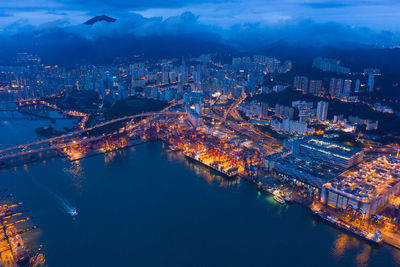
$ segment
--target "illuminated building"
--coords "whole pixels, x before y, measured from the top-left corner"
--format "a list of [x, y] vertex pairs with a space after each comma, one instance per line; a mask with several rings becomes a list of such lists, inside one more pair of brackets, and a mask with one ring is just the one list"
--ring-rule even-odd
[[279, 176], [294, 179], [296, 183], [300, 183], [304, 184], [317, 188], [321, 189], [322, 185], [330, 179], [334, 178], [338, 174], [337, 170], [333, 169], [328, 166], [320, 164], [316, 162], [311, 163], [301, 159], [294, 157], [290, 155], [282, 155], [281, 153], [277, 153], [264, 158], [264, 167], [269, 171]]
[[261, 105], [261, 117], [263, 118], [267, 118], [268, 116], [268, 107], [269, 109], [268, 103], [264, 102], [262, 102]]
[[308, 83], [308, 78], [304, 76], [295, 76], [294, 79], [294, 85], [293, 85], [295, 89], [299, 89], [303, 91], [305, 93], [307, 93]]
[[399, 174], [400, 168], [400, 160], [392, 157], [381, 156], [370, 161], [363, 162], [358, 166], [342, 174], [336, 178], [323, 185], [321, 193], [321, 199], [322, 203], [338, 209], [348, 209], [359, 210], [368, 215], [375, 213], [381, 207], [388, 202], [391, 196], [400, 192], [400, 178]]
[[316, 95], [321, 95], [322, 93], [322, 80], [310, 80], [309, 88], [308, 93]]
[[361, 80], [357, 79], [355, 84], [355, 88], [354, 92], [357, 93], [359, 92], [360, 86], [360, 81]]
[[285, 147], [292, 152], [293, 155], [299, 157], [308, 158], [319, 161], [323, 162], [337, 168], [347, 169], [357, 164], [363, 160], [364, 153], [362, 149], [352, 146], [345, 145], [343, 144], [326, 139], [314, 136], [302, 136], [287, 140], [285, 143]]
[[202, 117], [195, 111], [197, 110], [189, 109], [188, 110], [188, 119], [191, 124], [196, 128], [203, 126]]
[[345, 80], [344, 83], [342, 95], [347, 97], [350, 96], [351, 92], [351, 88], [352, 80]]
[[323, 101], [319, 101], [317, 105], [317, 112], [316, 116], [318, 120], [322, 121], [326, 121], [327, 120], [328, 108], [328, 103]]

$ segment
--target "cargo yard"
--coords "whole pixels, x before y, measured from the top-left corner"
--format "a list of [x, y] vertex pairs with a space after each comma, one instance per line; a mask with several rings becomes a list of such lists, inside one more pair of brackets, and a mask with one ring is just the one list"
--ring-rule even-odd
[[[366, 214], [370, 214], [376, 212], [380, 207], [388, 202], [391, 196], [398, 193], [400, 189], [400, 178], [399, 174], [400, 168], [400, 160], [396, 158], [387, 156], [382, 156], [362, 163], [356, 168], [351, 169], [330, 182], [324, 185], [325, 191], [329, 192], [328, 199], [324, 200], [330, 205], [334, 207], [345, 209], [350, 205], [353, 206], [359, 206], [364, 210]], [[337, 202], [337, 194], [342, 195], [342, 201]]]
[[[178, 153], [194, 164], [207, 167], [212, 172], [224, 176], [227, 181], [234, 181], [236, 177], [243, 178], [256, 185], [260, 192], [271, 194], [276, 202], [280, 205], [296, 202], [310, 209], [319, 218], [334, 226], [360, 238], [375, 244], [385, 242], [400, 249], [400, 237], [397, 233], [399, 226], [398, 216], [400, 200], [398, 196], [400, 189], [399, 176], [400, 160], [393, 156], [383, 156], [365, 157], [362, 149], [349, 146], [318, 137], [299, 137], [287, 139], [282, 149], [280, 144], [268, 143], [262, 140], [250, 138], [251, 134], [244, 135], [241, 128], [236, 128], [219, 120], [209, 119], [202, 121], [200, 116], [190, 116], [190, 112], [173, 112], [171, 117], [153, 113], [143, 120], [128, 120], [124, 123], [110, 124], [80, 132], [75, 136], [67, 136], [51, 142], [52, 147], [58, 154], [72, 161], [98, 154], [105, 153], [149, 141], [161, 140], [169, 146], [170, 150]], [[20, 246], [13, 246], [12, 244], [22, 244], [22, 238], [9, 238], [21, 232], [3, 222], [4, 247], [10, 247], [1, 255], [4, 262], [21, 260], [26, 256]]]
[[160, 122], [160, 135], [161, 139], [170, 145], [171, 150], [178, 151], [182, 151], [187, 158], [194, 160], [228, 177], [233, 177], [237, 175], [242, 176], [255, 176], [262, 163], [262, 154], [256, 147], [252, 146], [252, 142], [241, 138], [237, 136], [231, 131], [224, 131], [211, 128], [204, 126], [198, 129], [191, 128], [186, 125], [177, 121]]
[[63, 145], [61, 153], [69, 159], [72, 160], [76, 160], [93, 155], [104, 153], [118, 149], [126, 147], [129, 143], [129, 139], [124, 135], [117, 133], [113, 134], [110, 134], [106, 136], [102, 136], [98, 137], [88, 138], [80, 142], [73, 141]]
[[399, 181], [400, 159], [392, 156], [376, 156], [366, 160], [323, 185], [321, 192], [321, 198], [312, 205], [313, 212], [329, 222], [333, 223], [337, 226], [353, 233], [364, 239], [377, 243], [383, 241], [393, 246], [400, 248], [400, 235], [398, 234], [399, 222], [397, 215], [400, 207], [398, 199], [399, 189]]
[[[30, 225], [31, 217], [22, 218], [24, 213], [18, 210], [22, 203], [12, 204], [7, 204], [11, 195], [2, 196], [0, 207], [0, 266], [10, 267], [27, 266], [45, 266], [45, 259], [40, 247], [34, 251], [30, 251], [27, 247], [26, 243], [30, 241], [23, 238], [24, 234], [37, 229], [37, 225]], [[4, 193], [6, 190], [2, 190]]]

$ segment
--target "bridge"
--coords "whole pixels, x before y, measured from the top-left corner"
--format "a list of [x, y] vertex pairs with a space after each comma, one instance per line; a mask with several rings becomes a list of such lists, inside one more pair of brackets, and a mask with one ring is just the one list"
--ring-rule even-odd
[[[127, 121], [127, 123], [124, 128], [124, 133], [129, 137], [131, 132], [134, 128], [133, 120], [140, 118], [150, 117], [163, 117], [186, 116], [187, 112], [174, 112], [162, 111], [160, 112], [150, 112], [117, 118], [103, 123], [98, 124], [92, 127], [79, 130], [59, 136], [30, 143], [4, 149], [0, 151], [0, 168], [4, 168], [39, 160], [43, 160], [57, 156], [62, 155], [61, 148], [66, 146], [73, 142], [76, 144], [85, 144], [91, 141], [98, 141], [104, 138], [109, 138], [110, 134], [97, 136], [92, 138], [82, 137], [91, 131], [112, 125], [116, 123]], [[117, 132], [116, 134], [122, 134]]]

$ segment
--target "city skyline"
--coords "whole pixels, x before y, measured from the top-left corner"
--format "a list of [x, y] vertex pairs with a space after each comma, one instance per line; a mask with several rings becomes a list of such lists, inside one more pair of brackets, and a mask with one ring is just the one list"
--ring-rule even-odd
[[400, 4], [393, 0], [372, 1], [314, 0], [216, 0], [186, 1], [70, 0], [0, 1], [0, 152], [0, 267], [92, 266], [353, 266], [400, 266], [400, 31], [396, 29]]

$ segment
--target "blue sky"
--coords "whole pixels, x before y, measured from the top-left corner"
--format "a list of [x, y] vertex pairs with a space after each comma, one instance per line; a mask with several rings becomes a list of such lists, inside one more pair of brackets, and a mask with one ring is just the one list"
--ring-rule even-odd
[[330, 0], [326, 1], [318, 0], [213, 0], [92, 0], [0, 0], [0, 29], [16, 21], [23, 21], [30, 24], [37, 25], [51, 21], [62, 20], [68, 25], [78, 24], [96, 14], [106, 14], [119, 18], [131, 13], [138, 13], [146, 17], [161, 17], [165, 18], [181, 14], [187, 10], [197, 15], [200, 23], [211, 25], [217, 25], [221, 27], [229, 27], [235, 24], [250, 23], [256, 23], [272, 25], [293, 20], [299, 20], [310, 19], [318, 23], [335, 22], [355, 27], [367, 27], [377, 30], [384, 30], [397, 31], [398, 18], [400, 13], [400, 1], [396, 0]]

